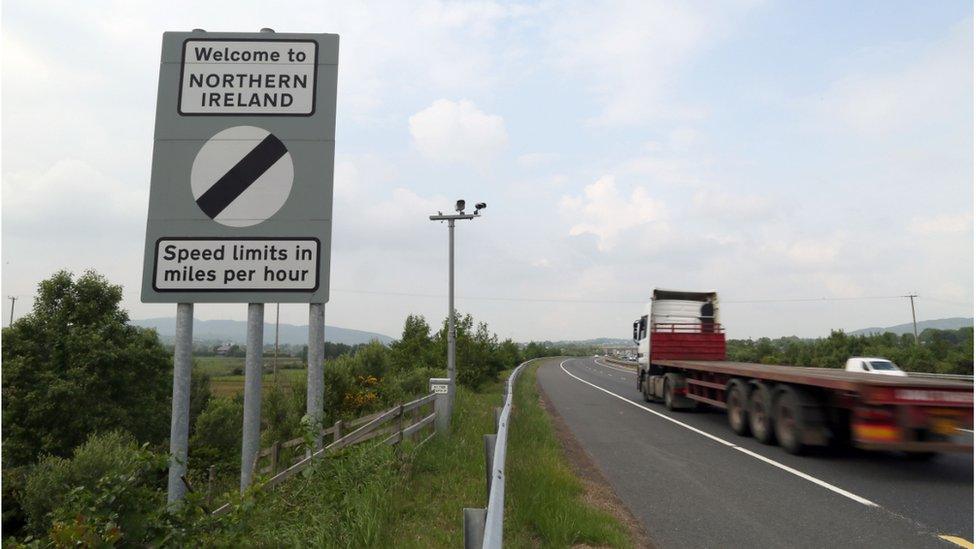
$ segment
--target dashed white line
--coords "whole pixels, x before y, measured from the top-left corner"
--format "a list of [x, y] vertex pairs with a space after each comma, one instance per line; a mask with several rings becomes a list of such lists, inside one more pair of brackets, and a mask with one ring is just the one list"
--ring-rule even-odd
[[566, 359], [560, 363], [560, 368], [569, 376], [581, 382], [645, 411], [703, 436], [718, 443], [741, 452], [796, 476], [864, 505], [872, 507], [879, 507], [874, 502], [781, 463], [744, 448], [659, 412], [637, 403], [631, 400], [583, 379], [569, 372], [565, 367], [565, 363], [573, 359]]

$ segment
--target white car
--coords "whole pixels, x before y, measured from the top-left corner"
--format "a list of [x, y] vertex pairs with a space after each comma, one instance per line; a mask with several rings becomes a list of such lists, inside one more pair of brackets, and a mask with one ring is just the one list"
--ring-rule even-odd
[[849, 371], [864, 372], [882, 375], [899, 376], [905, 377], [909, 375], [888, 359], [873, 357], [852, 357], [846, 363], [845, 370]]

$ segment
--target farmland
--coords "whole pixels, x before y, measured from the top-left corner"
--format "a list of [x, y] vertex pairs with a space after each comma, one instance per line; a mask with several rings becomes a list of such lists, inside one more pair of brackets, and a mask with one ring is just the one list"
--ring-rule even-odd
[[[194, 357], [194, 369], [209, 376], [211, 393], [217, 397], [231, 397], [243, 391], [244, 383], [244, 357], [230, 357], [214, 356], [212, 357]], [[295, 381], [303, 379], [306, 371], [304, 362], [299, 357], [278, 357], [278, 369], [279, 383], [290, 385]], [[262, 385], [265, 391], [274, 381], [273, 367], [274, 358], [265, 356], [263, 366]]]

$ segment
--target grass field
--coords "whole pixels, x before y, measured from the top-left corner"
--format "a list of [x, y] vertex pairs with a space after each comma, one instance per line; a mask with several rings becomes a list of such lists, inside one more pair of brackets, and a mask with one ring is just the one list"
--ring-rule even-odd
[[[210, 384], [211, 393], [218, 397], [231, 397], [238, 393], [243, 392], [244, 380], [243, 372], [244, 366], [244, 357], [194, 357], [194, 368], [205, 373], [211, 377]], [[290, 384], [293, 380], [305, 378], [306, 374], [303, 361], [297, 357], [278, 357], [279, 383]], [[270, 387], [274, 378], [272, 373], [265, 373], [262, 378], [262, 385], [263, 389]], [[272, 358], [264, 357], [264, 366], [266, 371], [270, 368], [273, 362]]]

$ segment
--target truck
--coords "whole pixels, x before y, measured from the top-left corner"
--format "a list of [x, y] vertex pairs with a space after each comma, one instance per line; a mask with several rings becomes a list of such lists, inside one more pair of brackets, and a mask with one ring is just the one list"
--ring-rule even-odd
[[717, 291], [689, 291], [654, 288], [643, 315], [633, 323], [633, 338], [637, 346], [638, 388], [647, 402], [662, 402], [671, 411], [693, 410], [702, 405], [724, 410], [730, 429], [740, 436], [750, 436], [767, 445], [777, 444], [790, 453], [801, 454], [816, 446], [853, 447], [868, 450], [904, 452], [908, 456], [924, 459], [943, 452], [972, 452], [973, 406], [973, 386], [971, 382], [907, 376], [894, 376], [835, 368], [820, 368], [727, 361], [726, 336], [721, 320]]

